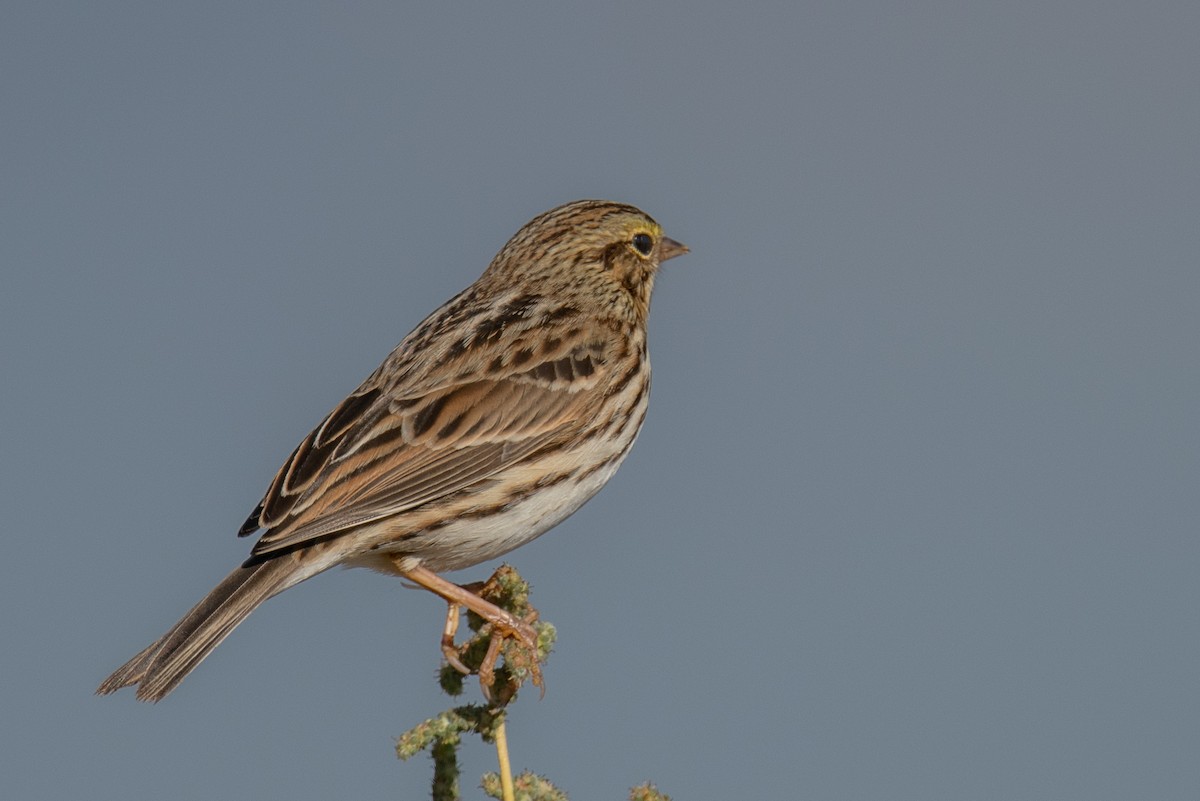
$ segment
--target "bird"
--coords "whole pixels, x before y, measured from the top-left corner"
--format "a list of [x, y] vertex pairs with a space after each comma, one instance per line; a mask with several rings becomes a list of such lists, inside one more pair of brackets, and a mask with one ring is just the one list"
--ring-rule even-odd
[[103, 696], [135, 684], [138, 700], [157, 702], [169, 694], [262, 602], [334, 566], [364, 567], [402, 578], [481, 615], [503, 633], [530, 645], [532, 626], [440, 575], [499, 557], [545, 533], [579, 509], [610, 480], [632, 447], [646, 417], [650, 385], [647, 324], [652, 292], [661, 264], [689, 251], [640, 208], [612, 201], [578, 200], [543, 212], [518, 230], [475, 282], [433, 312], [396, 346], [377, 369], [306, 436], [278, 470], [263, 497], [237, 533], [240, 538], [258, 534], [248, 558], [162, 636], [110, 675], [95, 691]]

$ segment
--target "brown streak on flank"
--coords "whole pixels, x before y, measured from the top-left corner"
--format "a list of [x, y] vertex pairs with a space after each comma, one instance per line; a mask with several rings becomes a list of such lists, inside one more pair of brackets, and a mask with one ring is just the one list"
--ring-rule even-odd
[[[567, 471], [548, 477], [543, 477], [533, 482], [514, 487], [507, 488], [506, 493], [507, 499], [502, 503], [484, 507], [478, 507], [461, 511], [451, 516], [450, 520], [463, 519], [472, 519], [490, 516], [510, 509], [535, 494], [540, 490], [576, 477], [576, 473], [572, 471]], [[555, 448], [542, 453], [549, 453], [562, 449]], [[589, 470], [585, 475], [589, 475], [595, 470]], [[611, 458], [603, 464], [611, 464]]]
[[508, 510], [526, 499], [535, 492], [537, 488], [524, 488], [520, 490], [515, 489], [509, 493], [508, 498], [505, 502], [484, 507], [478, 507], [461, 511], [455, 517], [460, 520], [485, 518]]
[[540, 478], [535, 484], [535, 488], [542, 489], [554, 486], [575, 477], [575, 471], [564, 471], [556, 474]]
[[651, 382], [648, 376], [643, 382], [635, 399], [633, 406], [642, 408], [643, 418], [648, 410], [648, 398], [651, 388]]
[[622, 458], [625, 452], [621, 452], [601, 462], [595, 463], [572, 474], [576, 481], [583, 481], [595, 473], [610, 466], [614, 462]]
[[616, 395], [623, 391], [630, 381], [642, 373], [642, 362], [634, 362], [632, 366], [622, 375], [620, 379], [605, 392], [606, 397], [611, 397]]
[[612, 416], [600, 426], [600, 436], [609, 437], [627, 428], [631, 413], [640, 407], [641, 413], [634, 430], [638, 430], [643, 422], [648, 405], [645, 400], [649, 390], [649, 381], [643, 381], [639, 387], [632, 401], [622, 403], [619, 409], [613, 412]]
[[533, 349], [526, 347], [516, 351], [512, 360], [514, 365], [519, 366], [529, 362], [533, 357]]
[[623, 411], [615, 411], [605, 422], [600, 432], [601, 436], [608, 437], [612, 436], [614, 432], [623, 429], [628, 421], [628, 413]]
[[648, 404], [643, 406], [636, 420], [634, 420], [633, 427], [635, 431], [639, 431], [644, 423], [648, 409]]

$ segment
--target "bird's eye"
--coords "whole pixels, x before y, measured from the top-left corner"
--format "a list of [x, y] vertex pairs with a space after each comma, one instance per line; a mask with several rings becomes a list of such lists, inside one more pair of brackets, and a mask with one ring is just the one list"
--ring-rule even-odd
[[648, 234], [642, 233], [637, 233], [632, 239], [633, 246], [638, 252], [644, 256], [648, 256], [652, 249], [653, 243], [652, 239]]

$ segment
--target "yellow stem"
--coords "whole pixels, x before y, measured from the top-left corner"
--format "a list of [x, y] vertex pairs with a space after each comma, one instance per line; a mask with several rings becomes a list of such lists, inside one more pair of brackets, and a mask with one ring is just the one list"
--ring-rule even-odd
[[515, 801], [515, 794], [507, 743], [505, 721], [502, 717], [495, 729], [495, 741], [498, 755], [499, 771], [502, 793], [502, 801]]

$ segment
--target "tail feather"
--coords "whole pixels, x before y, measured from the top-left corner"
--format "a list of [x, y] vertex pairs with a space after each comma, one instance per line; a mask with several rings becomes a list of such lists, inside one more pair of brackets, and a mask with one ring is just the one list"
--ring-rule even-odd
[[284, 557], [236, 569], [161, 638], [136, 655], [104, 681], [96, 692], [105, 695], [127, 686], [138, 685], [137, 696], [139, 700], [158, 702], [168, 694], [260, 604], [268, 598], [297, 582], [296, 565], [292, 558]]

